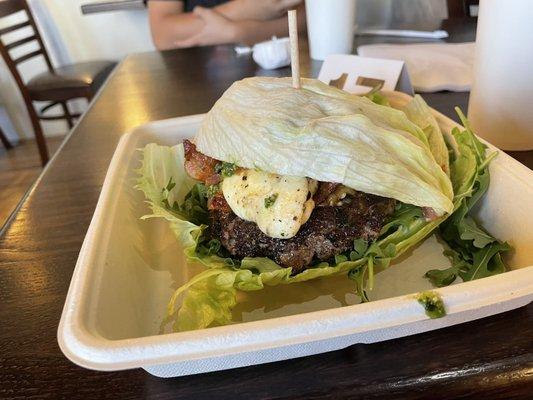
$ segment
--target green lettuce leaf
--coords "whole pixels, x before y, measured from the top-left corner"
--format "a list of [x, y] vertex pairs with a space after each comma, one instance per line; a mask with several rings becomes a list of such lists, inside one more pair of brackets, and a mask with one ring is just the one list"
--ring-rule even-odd
[[[322, 277], [346, 273], [355, 266], [364, 262], [363, 260], [356, 262], [345, 261], [333, 266], [326, 263], [322, 263], [299, 274], [292, 276], [292, 268], [284, 268], [267, 258], [244, 258], [241, 263], [239, 268], [227, 266], [211, 268], [197, 275], [190, 281], [175, 292], [168, 306], [167, 316], [171, 317], [175, 315], [174, 329], [179, 331], [199, 329], [215, 325], [224, 325], [232, 322], [231, 311], [236, 304], [236, 298], [237, 290], [246, 291], [262, 290], [265, 286], [273, 286], [305, 281]], [[177, 299], [185, 293], [181, 306], [177, 308]]]
[[142, 217], [142, 219], [155, 218], [165, 218], [169, 223], [171, 228], [187, 253], [194, 250], [197, 242], [205, 226], [196, 224], [190, 221], [190, 216], [182, 210], [178, 210], [177, 204], [183, 204], [196, 182], [189, 177], [183, 168], [184, 156], [184, 150], [181, 144], [173, 147], [161, 146], [154, 144], [149, 144], [142, 149], [143, 154], [141, 166], [137, 172], [140, 177], [136, 186], [139, 190], [143, 191], [152, 213]]
[[448, 176], [450, 175], [449, 168], [449, 153], [443, 135], [439, 126], [429, 107], [418, 93], [406, 106], [401, 108], [410, 120], [423, 130], [426, 136], [432, 153], [438, 165], [445, 171]]
[[[142, 164], [138, 171], [139, 179], [136, 188], [143, 192], [151, 209], [152, 213], [141, 218], [145, 219], [159, 217], [167, 220], [173, 233], [184, 248], [184, 253], [189, 261], [200, 263], [208, 268], [176, 291], [169, 303], [168, 316], [177, 315], [174, 329], [183, 330], [198, 329], [213, 325], [222, 325], [231, 322], [231, 310], [236, 303], [236, 290], [250, 291], [262, 289], [266, 285], [290, 284], [348, 272], [358, 266], [366, 262], [365, 258], [354, 260], [347, 259], [337, 263], [320, 263], [296, 275], [292, 275], [292, 268], [284, 268], [267, 258], [245, 258], [241, 261], [230, 258], [215, 240], [206, 242], [202, 234], [207, 224], [207, 192], [205, 186], [189, 178], [183, 167], [184, 157], [183, 144], [172, 147], [149, 144], [143, 149]], [[179, 311], [175, 308], [179, 297], [183, 298]]]
[[[183, 167], [183, 145], [171, 147], [150, 144], [143, 149], [143, 162], [139, 171], [140, 177], [137, 188], [143, 191], [153, 213], [142, 218], [162, 217], [169, 221], [171, 229], [184, 248], [188, 261], [200, 263], [208, 268], [175, 292], [169, 304], [168, 317], [175, 317], [174, 328], [178, 330], [200, 329], [208, 326], [228, 324], [231, 320], [231, 309], [236, 305], [236, 290], [250, 291], [262, 289], [265, 285], [270, 286], [300, 282], [341, 274], [347, 275], [355, 281], [357, 291], [363, 300], [367, 300], [365, 287], [372, 288], [374, 274], [388, 267], [392, 259], [425, 237], [437, 226], [436, 222], [426, 223], [418, 207], [404, 204], [399, 205], [390, 223], [384, 227], [379, 241], [369, 243], [361, 239], [355, 240], [351, 250], [339, 255], [329, 262], [321, 262], [297, 274], [292, 275], [292, 268], [284, 268], [268, 258], [245, 258], [241, 260], [232, 259], [225, 251], [218, 241], [206, 240], [202, 234], [206, 226], [206, 190], [203, 185], [187, 177]], [[157, 175], [165, 176], [166, 182]], [[182, 299], [180, 308], [178, 300]]]
[[[372, 101], [373, 103], [384, 106], [390, 106], [390, 103], [387, 97], [381, 93], [379, 89], [378, 90], [376, 90], [372, 89], [369, 93], [365, 94], [365, 98], [366, 97]], [[383, 85], [379, 85], [380, 89]]]
[[[231, 323], [231, 310], [235, 306], [237, 290], [250, 291], [262, 289], [266, 285], [273, 286], [281, 284], [288, 284], [341, 274], [347, 275], [355, 281], [356, 289], [363, 301], [368, 300], [365, 290], [373, 288], [373, 275], [388, 267], [391, 260], [428, 235], [438, 224], [437, 220], [427, 224], [419, 207], [400, 203], [390, 221], [382, 230], [380, 240], [370, 243], [360, 239], [354, 241], [353, 249], [337, 256], [329, 262], [322, 262], [294, 275], [291, 268], [284, 268], [268, 258], [245, 258], [241, 260], [231, 259], [217, 240], [206, 241], [202, 234], [206, 226], [206, 187], [188, 178], [183, 170], [183, 145], [171, 147], [150, 144], [143, 149], [143, 163], [139, 171], [140, 177], [137, 188], [143, 191], [153, 213], [142, 218], [162, 217], [166, 219], [179, 242], [183, 245], [188, 261], [200, 263], [208, 268], [175, 292], [169, 304], [167, 318], [175, 320], [174, 329], [181, 331]], [[169, 180], [165, 182], [157, 174]], [[181, 297], [181, 307], [177, 306]]]
[[302, 79], [302, 89], [293, 90], [290, 79], [282, 78], [254, 77], [235, 82], [223, 95], [207, 114], [195, 138], [198, 151], [216, 159], [233, 163], [245, 168], [258, 168], [263, 171], [284, 175], [305, 176], [321, 181], [341, 183], [356, 190], [398, 200], [404, 203], [433, 208], [439, 215], [453, 212], [453, 193], [450, 179], [435, 160], [427, 135], [400, 110], [376, 104], [367, 98], [348, 93], [313, 79]]

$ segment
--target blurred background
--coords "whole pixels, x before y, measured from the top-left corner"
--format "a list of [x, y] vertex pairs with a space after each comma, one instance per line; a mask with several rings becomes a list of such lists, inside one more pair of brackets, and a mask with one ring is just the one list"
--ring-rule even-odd
[[[27, 0], [44, 40], [47, 49], [54, 65], [63, 65], [99, 59], [118, 61], [130, 53], [154, 50], [150, 34], [147, 9], [144, 0], [91, 1], [87, 0]], [[413, 24], [422, 24], [429, 29], [436, 29], [442, 20], [447, 18], [449, 3], [458, 3], [459, 9], [468, 2], [460, 1], [452, 2], [444, 0], [357, 0], [357, 27], [376, 27], [409, 26]], [[4, 62], [0, 60], [0, 125], [9, 139], [15, 143], [21, 138], [33, 138], [33, 131], [22, 99], [13, 79]], [[68, 131], [65, 121], [46, 121], [41, 123], [46, 136], [63, 135]], [[23, 77], [28, 79], [43, 70], [44, 62], [40, 59], [33, 59], [20, 66]], [[0, 29], [23, 19], [23, 15], [14, 15], [0, 20]], [[70, 101], [73, 111], [83, 111], [87, 105], [85, 101]], [[13, 33], [12, 39], [25, 36], [25, 31]]]
[[[248, 46], [269, 39], [274, 35], [282, 37], [287, 35], [286, 9], [298, 7], [298, 25], [302, 40], [306, 42], [306, 5], [323, 0], [50, 0], [0, 0], [0, 36], [3, 52], [0, 61], [0, 210], [0, 227], [41, 172], [42, 167], [57, 150], [77, 119], [88, 109], [90, 102], [116, 65], [129, 54], [206, 45], [226, 44], [237, 50], [244, 44]], [[464, 19], [472, 32], [472, 21], [477, 12], [477, 0], [335, 0], [321, 5], [356, 6], [354, 25], [356, 36], [369, 29], [423, 30], [426, 35], [443, 28], [443, 22], [453, 18], [456, 27]], [[357, 39], [358, 43], [393, 43], [444, 42], [437, 38], [403, 38], [377, 35]], [[241, 21], [248, 24], [248, 30], [237, 39], [228, 33]], [[41, 36], [45, 54], [37, 52], [40, 45], [27, 18], [33, 18], [35, 27]], [[156, 36], [162, 34], [167, 40], [163, 47]], [[472, 41], [471, 36], [465, 39], [455, 36], [452, 41]], [[202, 13], [194, 12], [194, 6], [204, 6]], [[216, 67], [222, 69], [227, 67], [222, 63]], [[262, 68], [262, 75], [269, 72]]]
[[[120, 60], [129, 53], [153, 50], [148, 21], [147, 12], [142, 2], [138, 2], [137, 8], [120, 11], [98, 12], [90, 14], [82, 14], [82, 5], [89, 5], [97, 3], [86, 0], [27, 0], [54, 65], [64, 65], [98, 59]], [[21, 138], [33, 137], [33, 131], [22, 98], [13, 78], [4, 62], [0, 59], [0, 125], [8, 138], [15, 143]], [[29, 79], [46, 68], [42, 59], [35, 58], [19, 66], [24, 78]], [[64, 135], [68, 129], [64, 121], [42, 122], [45, 136]], [[21, 13], [0, 19], [0, 29], [25, 19], [24, 15]], [[87, 106], [85, 101], [72, 101], [72, 109], [82, 111]], [[20, 30], [5, 39], [15, 40], [19, 37], [27, 36], [27, 32]], [[132, 2], [119, 2], [113, 8], [119, 9]]]

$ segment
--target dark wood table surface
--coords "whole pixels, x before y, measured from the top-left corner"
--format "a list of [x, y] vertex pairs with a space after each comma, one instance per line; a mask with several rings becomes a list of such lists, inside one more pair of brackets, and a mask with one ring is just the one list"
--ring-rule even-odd
[[[229, 45], [209, 48], [131, 55], [122, 62], [57, 155], [22, 202], [18, 211], [0, 238], [0, 398], [132, 399], [145, 398], [170, 399], [246, 399], [387, 398], [436, 399], [463, 398], [520, 399], [533, 398], [533, 304], [499, 315], [431, 332], [369, 345], [359, 344], [340, 351], [280, 362], [175, 379], [158, 379], [139, 369], [119, 372], [98, 372], [83, 369], [73, 364], [62, 355], [56, 340], [56, 330], [75, 263], [98, 198], [107, 168], [120, 135], [137, 125], [153, 120], [206, 112], [233, 81], [252, 75], [288, 75], [288, 68], [272, 72], [260, 70], [248, 56], [238, 57]], [[452, 106], [457, 104], [466, 109], [467, 95], [463, 93], [438, 93], [425, 96], [431, 105], [452, 117]], [[473, 25], [455, 23], [447, 27], [453, 32], [451, 40], [473, 40]], [[316, 76], [321, 63], [309, 61], [304, 42], [301, 55], [303, 76]], [[529, 167], [533, 168], [533, 152], [516, 155]]]

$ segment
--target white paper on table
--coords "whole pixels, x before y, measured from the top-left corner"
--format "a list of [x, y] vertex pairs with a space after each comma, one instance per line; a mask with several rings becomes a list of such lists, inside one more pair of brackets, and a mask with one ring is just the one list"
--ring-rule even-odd
[[475, 45], [472, 41], [468, 43], [435, 43], [413, 44], [380, 44], [359, 46], [357, 52], [360, 56], [385, 58], [404, 61], [409, 72], [414, 88], [418, 92], [433, 92], [447, 90], [461, 92], [470, 90], [473, 77], [473, 66]]
[[408, 30], [392, 29], [363, 29], [361, 30], [357, 30], [355, 34], [362, 35], [389, 36], [403, 37], [418, 38], [439, 39], [443, 39], [449, 36], [447, 32], [443, 30], [427, 31]]
[[325, 60], [318, 76], [319, 80], [330, 85], [340, 88], [351, 93], [360, 94], [366, 93], [379, 84], [383, 84], [382, 89], [390, 91], [397, 90], [408, 94], [412, 94], [413, 90], [407, 70], [403, 61], [364, 57], [353, 55], [329, 55]]

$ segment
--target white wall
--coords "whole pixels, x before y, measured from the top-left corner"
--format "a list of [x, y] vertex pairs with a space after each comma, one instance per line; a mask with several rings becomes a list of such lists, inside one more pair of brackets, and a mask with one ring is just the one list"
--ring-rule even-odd
[[67, 50], [73, 62], [83, 61], [98, 58], [103, 58], [119, 60], [129, 53], [153, 50], [151, 41], [146, 11], [142, 10], [134, 11], [121, 11], [117, 12], [82, 15], [80, 9], [81, 4], [89, 3], [95, 0], [32, 0], [34, 9], [37, 3], [42, 3], [55, 23], [59, 34], [66, 45]]
[[[150, 35], [146, 11], [142, 10], [83, 15], [79, 6], [94, 0], [28, 0], [54, 64], [58, 65], [98, 59], [120, 60], [129, 53], [153, 50]], [[33, 133], [22, 99], [4, 63], [0, 59], [0, 106], [6, 109], [13, 124], [20, 137], [32, 137]], [[22, 74], [26, 80], [45, 69], [44, 63], [36, 60], [22, 65]], [[67, 130], [66, 124], [59, 122], [43, 122], [42, 125], [46, 135], [64, 134]], [[13, 20], [22, 19], [19, 15], [7, 21], [0, 21], [0, 27], [12, 24]], [[85, 102], [78, 102], [74, 107], [86, 107]], [[5, 125], [2, 121], [2, 114], [0, 111], [0, 124]]]

